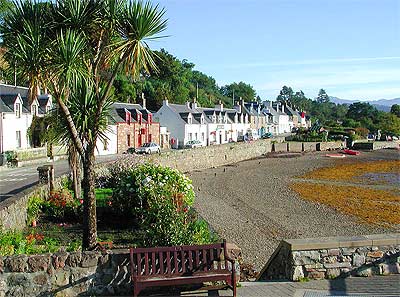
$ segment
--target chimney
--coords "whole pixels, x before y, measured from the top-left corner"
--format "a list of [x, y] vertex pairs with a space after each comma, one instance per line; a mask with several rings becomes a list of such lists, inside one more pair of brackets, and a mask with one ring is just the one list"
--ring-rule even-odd
[[144, 95], [143, 91], [141, 95], [142, 101], [142, 108], [145, 109], [146, 109], [146, 100], [144, 96]]
[[221, 101], [219, 101], [218, 105], [215, 105], [215, 109], [222, 112], [223, 110], [223, 105]]
[[285, 105], [283, 104], [281, 104], [282, 108], [282, 113], [285, 113]]
[[163, 102], [163, 106], [168, 106], [169, 104], [167, 99], [164, 99]]
[[191, 105], [192, 109], [197, 109], [197, 107], [198, 107], [196, 98], [194, 98], [192, 103], [192, 107]]
[[186, 107], [190, 109], [191, 108], [190, 104], [191, 103], [187, 101], [186, 103]]

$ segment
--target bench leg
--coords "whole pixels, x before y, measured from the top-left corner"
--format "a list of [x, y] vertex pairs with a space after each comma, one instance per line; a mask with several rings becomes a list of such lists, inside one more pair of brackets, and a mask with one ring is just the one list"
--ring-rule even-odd
[[138, 297], [140, 290], [139, 285], [138, 287], [137, 283], [134, 283], [134, 290], [133, 295], [134, 297]]

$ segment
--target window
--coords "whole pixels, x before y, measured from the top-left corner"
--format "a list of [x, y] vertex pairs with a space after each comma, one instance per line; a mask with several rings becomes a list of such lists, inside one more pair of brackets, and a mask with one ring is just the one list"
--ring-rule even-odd
[[32, 115], [37, 116], [38, 112], [38, 108], [36, 104], [33, 104], [31, 107], [31, 111]]
[[131, 145], [131, 139], [130, 134], [127, 134], [127, 146], [130, 147]]
[[17, 118], [20, 118], [21, 116], [21, 105], [20, 103], [16, 103], [15, 106], [15, 114]]
[[152, 140], [152, 134], [149, 134], [148, 137], [148, 142], [151, 142]]
[[201, 140], [204, 141], [205, 139], [205, 135], [203, 131], [202, 134]]
[[16, 131], [16, 140], [17, 148], [20, 148], [21, 146], [21, 131]]
[[202, 114], [201, 119], [201, 124], [204, 124], [205, 120], [204, 122], [204, 116]]
[[228, 141], [228, 131], [225, 131], [225, 141]]
[[192, 124], [192, 118], [189, 114], [188, 119], [188, 124]]
[[198, 133], [195, 133], [195, 140], [198, 140]]
[[190, 142], [192, 139], [192, 133], [189, 133], [188, 136]]
[[103, 149], [104, 151], [108, 150], [108, 141], [109, 140], [105, 139], [103, 141]]

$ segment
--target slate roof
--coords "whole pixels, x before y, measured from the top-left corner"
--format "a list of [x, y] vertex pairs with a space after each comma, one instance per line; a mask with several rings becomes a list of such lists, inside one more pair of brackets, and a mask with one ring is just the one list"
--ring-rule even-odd
[[[0, 95], [0, 102], [1, 100], [0, 107], [0, 112], [14, 112], [14, 103], [17, 98], [18, 95], [14, 94], [12, 95]], [[30, 113], [30, 108], [28, 103], [28, 99], [25, 97], [21, 97], [23, 103], [22, 106], [22, 113]]]
[[26, 87], [17, 86], [4, 84], [0, 84], [0, 95], [14, 95], [19, 93], [22, 97], [26, 97], [28, 93], [28, 88]]

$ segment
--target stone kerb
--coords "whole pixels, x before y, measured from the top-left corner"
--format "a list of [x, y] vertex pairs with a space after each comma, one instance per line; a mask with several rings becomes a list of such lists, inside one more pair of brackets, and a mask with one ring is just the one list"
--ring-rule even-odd
[[379, 234], [349, 237], [336, 237], [283, 240], [260, 274], [260, 279], [287, 279], [297, 281], [305, 278], [314, 279], [329, 279], [338, 277], [355, 276], [365, 276], [395, 274], [400, 274], [400, 233], [392, 234]]

